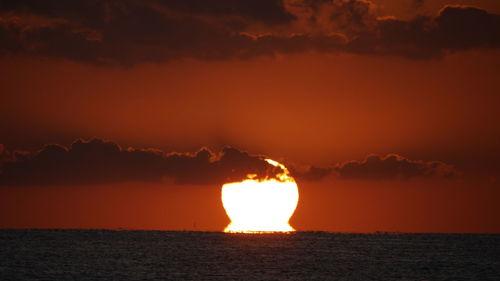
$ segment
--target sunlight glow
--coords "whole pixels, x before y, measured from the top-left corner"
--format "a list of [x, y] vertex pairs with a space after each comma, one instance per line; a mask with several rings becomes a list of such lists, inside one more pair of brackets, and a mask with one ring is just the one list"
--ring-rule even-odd
[[284, 172], [277, 175], [277, 179], [267, 179], [261, 180], [253, 179], [254, 175], [248, 175], [249, 178], [240, 182], [236, 182], [224, 184], [222, 188], [222, 203], [231, 222], [223, 231], [228, 232], [258, 233], [265, 232], [288, 232], [295, 231], [290, 225], [288, 221], [293, 214], [297, 206], [299, 197], [297, 184], [284, 165], [270, 159], [265, 159], [268, 163], [274, 166], [282, 168]]

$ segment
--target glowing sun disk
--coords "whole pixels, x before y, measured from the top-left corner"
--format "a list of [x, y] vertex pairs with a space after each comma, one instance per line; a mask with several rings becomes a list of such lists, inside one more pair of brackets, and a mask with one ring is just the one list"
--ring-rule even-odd
[[277, 178], [259, 180], [250, 178], [242, 181], [224, 184], [222, 188], [222, 203], [231, 222], [224, 230], [226, 232], [243, 232], [247, 233], [258, 232], [289, 232], [295, 230], [287, 223], [297, 207], [299, 197], [297, 184], [283, 165], [270, 159], [265, 159], [268, 163], [274, 166], [279, 166], [284, 172], [277, 175]]

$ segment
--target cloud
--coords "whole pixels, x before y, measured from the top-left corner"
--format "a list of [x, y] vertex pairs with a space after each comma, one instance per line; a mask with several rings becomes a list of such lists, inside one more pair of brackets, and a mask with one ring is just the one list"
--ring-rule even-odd
[[4, 159], [5, 161], [6, 159], [5, 150], [5, 146], [2, 144], [0, 144], [0, 174], [3, 166]]
[[389, 55], [397, 55], [411, 58], [424, 59], [441, 57], [447, 52], [466, 50], [474, 48], [500, 48], [500, 15], [492, 14], [477, 8], [465, 6], [445, 6], [436, 17], [420, 16], [410, 21], [403, 21], [392, 18], [380, 19], [378, 23], [377, 34], [367, 33], [350, 42], [349, 43], [351, 51], [368, 54]]
[[251, 0], [241, 1], [219, 0], [210, 2], [199, 0], [186, 0], [62, 1], [11, 0], [0, 3], [0, 54], [55, 57], [101, 64], [117, 64], [130, 65], [147, 62], [158, 62], [181, 58], [194, 58], [206, 60], [240, 59], [310, 51], [330, 53], [341, 52], [399, 56], [417, 59], [438, 58], [447, 52], [486, 47], [500, 48], [500, 16], [478, 8], [463, 6], [446, 6], [434, 17], [422, 16], [406, 21], [390, 18], [377, 18], [376, 7], [372, 2], [364, 0]]
[[[138, 182], [159, 182], [171, 180], [177, 184], [220, 184], [246, 179], [248, 174], [255, 174], [259, 179], [275, 177], [281, 170], [267, 163], [264, 156], [251, 154], [231, 147], [225, 147], [219, 154], [204, 148], [194, 153], [165, 153], [159, 150], [150, 149], [122, 148], [116, 143], [99, 139], [93, 139], [88, 141], [77, 140], [68, 147], [55, 144], [46, 145], [39, 152], [8, 151], [0, 144], [0, 185], [21, 186], [31, 186], [97, 184], [137, 181]], [[340, 163], [332, 167], [320, 167], [287, 163], [290, 173], [299, 181], [320, 181], [330, 176], [342, 179], [398, 179], [431, 178], [453, 179], [459, 177], [459, 172], [451, 165], [438, 161], [430, 161], [410, 160], [396, 154], [389, 154], [384, 156], [370, 155], [362, 161], [351, 161]]]
[[[22, 1], [7, 1], [0, 6], [0, 16], [3, 12], [0, 28], [0, 52], [6, 54], [34, 55], [64, 58], [95, 63], [116, 63], [128, 65], [138, 63], [163, 61], [176, 58], [191, 57], [201, 59], [219, 59], [248, 56], [248, 48], [253, 48], [257, 55], [268, 40], [254, 40], [239, 33], [253, 22], [270, 26], [289, 21], [292, 17], [281, 8], [280, 1], [237, 1], [221, 0], [209, 3], [197, 0], [181, 1], [138, 1], [134, 0], [114, 1], [89, 1], [77, 0], [69, 2], [53, 1]], [[37, 23], [27, 26], [27, 18], [43, 18], [44, 24]], [[62, 19], [59, 24], [47, 25], [55, 19]]]
[[294, 163], [287, 164], [292, 174], [297, 180], [310, 181], [321, 181], [328, 177], [335, 178], [341, 180], [349, 180], [353, 179], [360, 180], [398, 180], [396, 179], [408, 180], [420, 178], [435, 179], [458, 179], [462, 174], [453, 166], [440, 161], [433, 161], [411, 160], [397, 154], [388, 154], [384, 156], [374, 154], [370, 154], [364, 160], [360, 161], [355, 160], [337, 163], [336, 165], [328, 167], [317, 167], [313, 165], [301, 165]]
[[331, 175], [334, 169], [330, 167], [317, 167], [313, 165], [299, 165], [295, 163], [286, 164], [291, 174], [296, 180], [302, 181], [300, 180], [307, 181], [320, 181]]
[[351, 0], [347, 1], [341, 0], [284, 0], [284, 8], [296, 18], [292, 24], [292, 28], [301, 28], [293, 31], [298, 32], [305, 32], [318, 35], [326, 35], [332, 33], [341, 33], [346, 36], [350, 36], [365, 31], [370, 30], [376, 22], [375, 6], [371, 1], [357, 0]]
[[248, 174], [256, 174], [257, 178], [274, 177], [280, 170], [264, 161], [261, 156], [253, 156], [234, 148], [226, 147], [218, 155], [204, 148], [196, 153], [174, 153], [166, 154], [157, 150], [132, 149], [134, 148], [123, 149], [113, 142], [94, 139], [89, 141], [77, 140], [69, 148], [59, 145], [47, 145], [40, 151], [31, 155], [19, 154], [23, 156], [9, 161], [4, 161], [2, 170], [0, 174], [0, 185], [24, 186], [35, 185], [70, 185], [111, 183], [131, 181], [154, 182], [160, 182], [166, 178], [171, 179], [178, 184], [220, 184], [245, 179]]
[[339, 164], [334, 169], [340, 179], [357, 179], [376, 180], [399, 179], [428, 178], [435, 178], [452, 179], [456, 178], [460, 175], [453, 166], [439, 161], [428, 161], [410, 160], [399, 155], [395, 154], [389, 154], [385, 156], [370, 155], [362, 161], [351, 161]]

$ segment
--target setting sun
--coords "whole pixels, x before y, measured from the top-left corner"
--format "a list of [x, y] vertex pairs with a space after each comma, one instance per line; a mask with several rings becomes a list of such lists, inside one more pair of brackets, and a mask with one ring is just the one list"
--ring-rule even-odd
[[295, 231], [290, 225], [288, 221], [294, 212], [298, 203], [298, 188], [296, 182], [290, 175], [284, 165], [269, 159], [265, 159], [268, 163], [274, 166], [282, 168], [283, 173], [278, 174], [277, 178], [259, 180], [251, 178], [238, 182], [224, 184], [222, 188], [222, 203], [231, 222], [224, 230], [226, 232], [243, 232], [247, 233], [258, 232], [286, 232]]

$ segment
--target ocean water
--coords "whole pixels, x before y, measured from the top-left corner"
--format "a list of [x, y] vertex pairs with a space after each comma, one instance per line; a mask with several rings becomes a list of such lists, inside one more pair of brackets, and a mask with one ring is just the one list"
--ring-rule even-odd
[[299, 232], [292, 234], [228, 234], [213, 232], [66, 230], [0, 230], [0, 280], [500, 280], [500, 235], [432, 234], [341, 234], [318, 232]]

